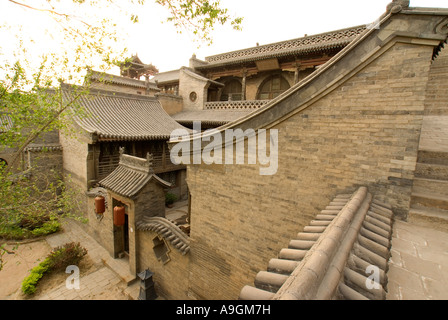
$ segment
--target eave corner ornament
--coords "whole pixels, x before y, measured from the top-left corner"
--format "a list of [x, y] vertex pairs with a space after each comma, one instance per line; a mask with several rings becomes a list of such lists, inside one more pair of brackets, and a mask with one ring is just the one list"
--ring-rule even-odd
[[405, 9], [409, 8], [410, 2], [409, 0], [395, 0], [388, 4], [386, 9], [387, 13], [395, 14], [400, 12]]

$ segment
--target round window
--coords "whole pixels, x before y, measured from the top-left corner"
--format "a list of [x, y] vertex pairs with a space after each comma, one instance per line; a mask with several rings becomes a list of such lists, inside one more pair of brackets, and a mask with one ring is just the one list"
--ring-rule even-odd
[[197, 96], [196, 92], [191, 92], [190, 95], [190, 99], [193, 103], [194, 102], [197, 100]]

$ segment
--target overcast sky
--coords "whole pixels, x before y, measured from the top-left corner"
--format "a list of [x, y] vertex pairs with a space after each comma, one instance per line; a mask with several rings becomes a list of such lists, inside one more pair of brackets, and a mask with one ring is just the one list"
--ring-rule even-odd
[[[391, 0], [291, 0], [221, 0], [221, 7], [228, 9], [231, 15], [244, 18], [241, 32], [232, 30], [231, 26], [218, 27], [212, 32], [213, 42], [211, 46], [203, 45], [198, 49], [198, 42], [193, 42], [191, 37], [186, 31], [179, 35], [175, 28], [170, 23], [161, 23], [167, 15], [166, 11], [159, 5], [154, 4], [154, 0], [146, 0], [145, 6], [139, 10], [140, 23], [132, 25], [128, 23], [125, 28], [129, 35], [122, 45], [128, 48], [130, 53], [137, 54], [144, 63], [152, 63], [162, 72], [177, 69], [183, 66], [188, 66], [190, 57], [194, 54], [200, 59], [216, 54], [252, 47], [258, 43], [262, 45], [301, 37], [306, 34], [311, 35], [354, 26], [370, 24], [380, 17], [385, 11], [387, 5]], [[19, 13], [23, 19], [26, 10], [5, 0], [0, 0], [0, 23], [7, 21], [14, 22]], [[411, 7], [443, 7], [448, 8], [448, 0], [411, 0]], [[43, 22], [31, 20], [39, 15], [31, 12], [26, 20], [33, 27]], [[2, 34], [2, 43], [0, 49], [5, 49], [9, 42]], [[125, 4], [124, 0], [117, 0], [116, 3]], [[40, 44], [44, 49], [46, 44]], [[117, 73], [116, 69], [110, 73]]]
[[[233, 31], [230, 26], [217, 28], [213, 33], [213, 44], [209, 46], [202, 46], [198, 49], [198, 44], [191, 41], [187, 34], [177, 34], [174, 28], [166, 24], [161, 24], [154, 19], [147, 19], [142, 15], [142, 25], [136, 27], [147, 31], [147, 41], [142, 41], [141, 32], [134, 32], [135, 37], [131, 37], [127, 45], [131, 52], [137, 53], [143, 62], [152, 63], [158, 67], [160, 71], [168, 71], [184, 66], [188, 66], [189, 59], [194, 52], [199, 59], [203, 59], [207, 56], [256, 46], [257, 41], [260, 45], [302, 37], [306, 34], [311, 35], [359, 25], [368, 24], [376, 20], [384, 13], [389, 0], [360, 1], [356, 0], [221, 0], [222, 7], [228, 8], [230, 13], [244, 18], [242, 31]], [[448, 0], [411, 0], [411, 6], [418, 7], [448, 7]]]

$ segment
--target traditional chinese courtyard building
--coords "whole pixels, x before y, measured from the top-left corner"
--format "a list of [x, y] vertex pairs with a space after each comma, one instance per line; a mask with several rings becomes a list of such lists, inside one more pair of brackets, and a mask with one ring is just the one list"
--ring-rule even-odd
[[173, 118], [183, 125], [191, 127], [193, 121], [200, 121], [204, 128], [216, 127], [235, 120], [261, 107], [312, 73], [351, 42], [355, 38], [366, 29], [365, 25], [274, 43], [206, 57], [204, 61], [198, 59], [194, 55], [190, 60], [189, 68], [185, 67], [178, 70], [156, 74], [154, 79], [161, 90], [183, 97], [183, 110], [174, 114]]
[[[410, 8], [408, 1], [393, 1], [379, 20], [379, 28], [355, 27], [217, 55], [201, 61], [193, 57], [189, 67], [157, 75], [152, 80], [160, 91], [154, 96], [92, 89], [89, 97], [79, 101], [92, 116], [75, 121], [81, 133], [76, 140], [63, 136], [64, 169], [86, 193], [90, 230], [115, 259], [128, 258], [131, 275], [150, 269], [153, 274], [158, 295], [171, 299], [385, 299], [388, 288], [387, 275], [391, 233], [394, 220], [427, 219], [417, 215], [417, 210], [430, 203], [436, 206], [427, 220], [436, 221], [436, 228], [446, 227], [448, 207], [447, 195], [434, 196], [446, 182], [447, 152], [427, 152], [420, 140], [424, 120], [432, 116], [448, 115], [446, 100], [448, 67], [447, 50], [443, 48], [448, 36], [448, 9]], [[222, 135], [226, 129], [275, 130], [276, 135], [267, 134], [268, 152], [278, 148], [277, 169], [272, 175], [259, 175], [264, 163], [190, 163], [186, 168], [170, 165], [167, 143], [172, 131], [192, 126], [194, 121], [201, 121], [204, 128], [213, 128]], [[175, 184], [182, 195], [188, 184], [189, 214], [186, 229], [170, 220], [162, 207], [162, 195]], [[362, 272], [368, 264], [377, 266], [380, 278], [378, 291], [363, 287], [367, 278]], [[188, 143], [201, 145], [201, 153], [209, 142], [205, 133], [188, 136]], [[94, 202], [97, 195], [105, 199], [105, 209], [101, 215]], [[237, 141], [224, 141], [215, 151], [235, 146]], [[115, 223], [115, 207], [125, 208], [120, 218]], [[249, 149], [244, 149], [244, 160], [249, 157]]]

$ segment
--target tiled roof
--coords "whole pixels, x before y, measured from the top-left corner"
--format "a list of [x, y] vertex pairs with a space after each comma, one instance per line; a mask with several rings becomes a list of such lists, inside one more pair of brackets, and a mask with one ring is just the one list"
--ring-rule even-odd
[[158, 91], [159, 90], [154, 82], [149, 82], [147, 85], [146, 81], [120, 76], [115, 75], [96, 71], [89, 71], [90, 79], [93, 80], [115, 84], [120, 85], [139, 88], [146, 89], [148, 84], [150, 90], [154, 90]]
[[171, 187], [171, 184], [158, 177], [158, 176], [152, 173], [152, 166], [150, 158], [146, 159], [138, 158], [130, 155], [120, 154], [120, 161], [118, 167], [108, 176], [99, 182], [99, 185], [120, 195], [129, 198], [134, 198], [152, 179], [166, 188]]
[[187, 111], [183, 111], [172, 116], [175, 120], [181, 124], [189, 125], [195, 121], [199, 121], [202, 123], [210, 125], [221, 125], [238, 119], [248, 114], [255, 110], [253, 109], [239, 110], [201, 110]]
[[160, 84], [166, 83], [169, 82], [178, 82], [179, 80], [179, 76], [180, 70], [178, 69], [179, 70], [174, 70], [160, 73], [156, 74], [152, 80], [155, 81], [156, 81]]
[[[256, 287], [246, 286], [241, 290], [239, 298], [243, 300], [259, 299], [264, 300], [330, 300], [334, 299], [359, 300], [384, 300], [386, 296], [388, 261], [389, 262], [392, 231], [393, 214], [389, 206], [374, 199], [365, 187], [360, 187], [355, 193], [338, 195], [333, 200], [302, 232], [298, 233], [296, 239], [290, 241], [288, 247], [281, 250], [277, 258], [271, 259], [268, 265], [268, 271], [261, 271], [256, 275], [254, 283]], [[371, 278], [372, 273], [376, 276]], [[372, 283], [373, 278], [376, 282]]]
[[367, 29], [364, 25], [350, 28], [294, 39], [250, 48], [211, 56], [204, 58], [209, 64], [202, 66], [198, 66], [197, 69], [205, 69], [228, 64], [272, 58], [291, 55], [306, 54], [334, 49], [340, 49], [344, 47], [352, 41], [359, 35]]
[[[169, 139], [171, 132], [176, 129], [186, 129], [167, 114], [157, 99], [152, 97], [91, 89], [89, 95], [82, 95], [79, 100], [79, 104], [86, 109], [87, 116], [76, 118], [76, 122], [85, 130], [89, 133], [97, 135], [99, 140], [115, 141], [120, 140], [165, 140]], [[75, 93], [71, 90], [64, 90], [65, 99], [71, 99]]]
[[188, 236], [176, 225], [165, 218], [159, 217], [143, 217], [142, 220], [136, 223], [137, 229], [143, 231], [152, 231], [157, 233], [167, 240], [171, 242], [172, 245], [184, 255], [190, 251], [190, 241]]

